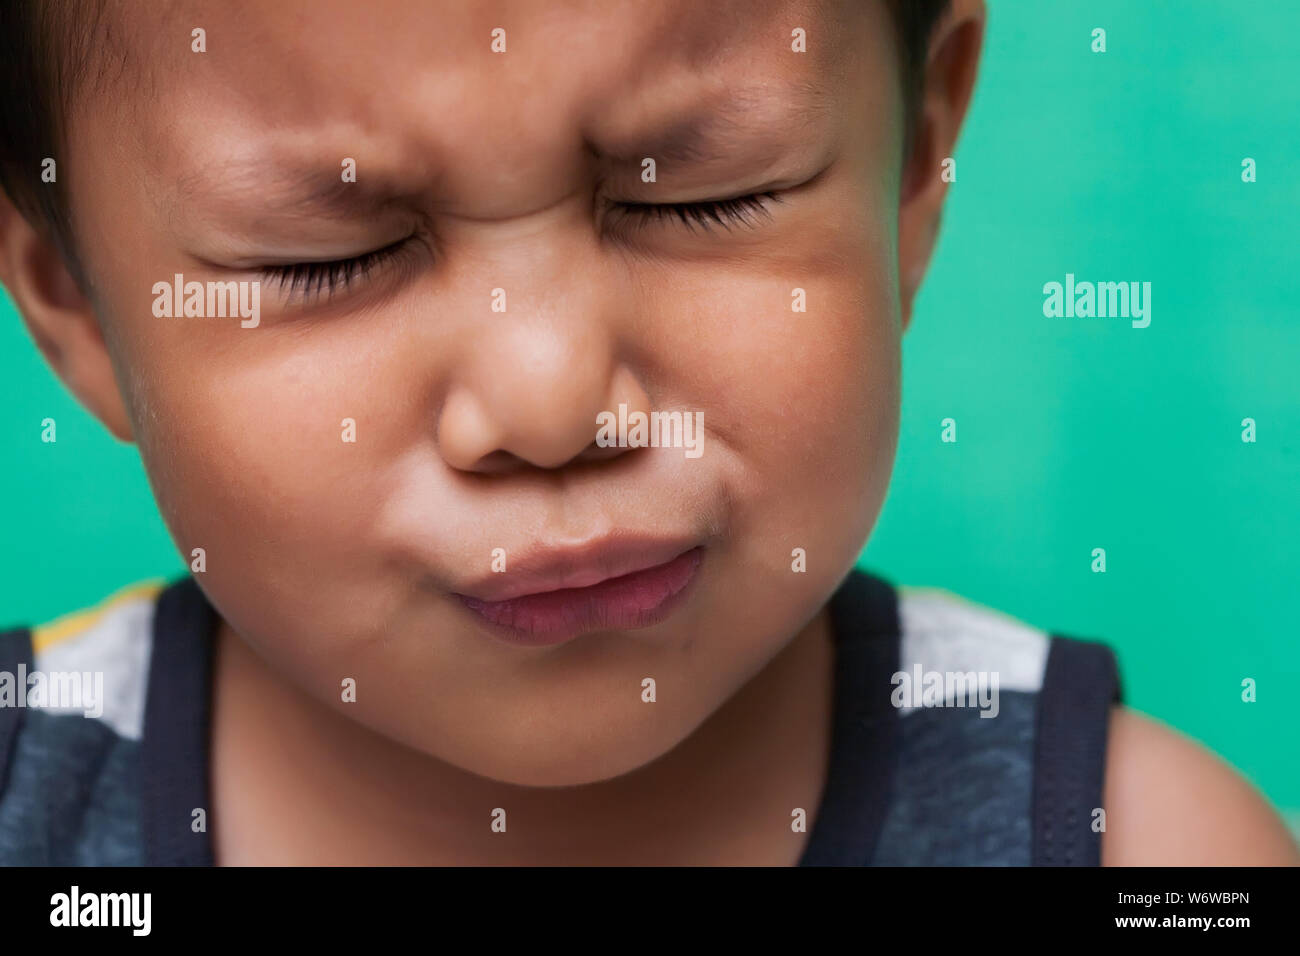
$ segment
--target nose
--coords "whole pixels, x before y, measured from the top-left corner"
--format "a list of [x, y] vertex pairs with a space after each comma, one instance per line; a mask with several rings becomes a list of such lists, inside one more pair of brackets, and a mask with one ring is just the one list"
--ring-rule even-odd
[[454, 374], [438, 417], [437, 441], [441, 456], [450, 466], [466, 472], [493, 473], [528, 466], [547, 469], [617, 456], [627, 449], [597, 447], [598, 415], [626, 404], [629, 409], [649, 410], [649, 398], [632, 368], [621, 358], [616, 297], [603, 293], [598, 270], [568, 269], [548, 295], [518, 295], [506, 313], [495, 314], [474, 332], [477, 344]]

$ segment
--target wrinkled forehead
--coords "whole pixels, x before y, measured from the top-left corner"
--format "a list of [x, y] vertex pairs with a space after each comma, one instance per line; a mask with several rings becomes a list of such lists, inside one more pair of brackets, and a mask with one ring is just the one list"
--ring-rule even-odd
[[[222, 76], [234, 92], [243, 87], [260, 101], [283, 96], [285, 107], [304, 107], [341, 78], [391, 80], [405, 70], [410, 80], [420, 81], [432, 72], [451, 83], [491, 77], [566, 87], [606, 84], [618, 89], [643, 74], [747, 65], [765, 70], [808, 69], [808, 63], [792, 60], [791, 35], [796, 28], [808, 34], [807, 59], [825, 66], [847, 53], [852, 14], [880, 5], [878, 0], [360, 0], [172, 0], [161, 4], [111, 0], [91, 0], [111, 7], [111, 18], [101, 14], [102, 29], [119, 31], [122, 39], [137, 47], [144, 40], [147, 56], [167, 84], [199, 80], [209, 71]], [[192, 43], [194, 30], [204, 30], [207, 52], [197, 56]], [[373, 93], [392, 95], [394, 88], [376, 83]], [[252, 90], [240, 78], [264, 85]]]
[[104, 138], [116, 126], [130, 129], [112, 148], [136, 153], [115, 158], [170, 190], [228, 168], [254, 174], [263, 160], [321, 152], [321, 167], [337, 169], [340, 154], [404, 170], [481, 167], [487, 160], [533, 165], [553, 147], [587, 142], [608, 156], [639, 143], [641, 130], [655, 126], [672, 142], [674, 122], [699, 125], [702, 112], [754, 126], [804, 123], [835, 108], [849, 73], [869, 62], [885, 77], [897, 74], [889, 12], [876, 0], [318, 0], [178, 0], [161, 4], [106, 0], [101, 29], [116, 51], [104, 57], [107, 100], [89, 104], [84, 120]]
[[[785, 87], [832, 86], [853, 57], [869, 54], [860, 48], [865, 20], [887, 29], [888, 17], [877, 0], [431, 0], [179, 0], [159, 3], [90, 0], [83, 25], [94, 19], [95, 44], [105, 47], [99, 72], [121, 96], [142, 73], [143, 120], [178, 98], [199, 112], [235, 108], [252, 123], [290, 124], [346, 115], [391, 120], [403, 102], [481, 114], [483, 122], [527, 114], [562, 122], [607, 105], [629, 108], [639, 99], [668, 99], [698, 84], [766, 86], [775, 97]], [[805, 53], [792, 50], [794, 31], [803, 31]]]

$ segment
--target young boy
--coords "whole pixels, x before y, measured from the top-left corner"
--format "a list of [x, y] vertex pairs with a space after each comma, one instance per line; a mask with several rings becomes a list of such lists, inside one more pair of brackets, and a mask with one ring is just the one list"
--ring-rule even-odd
[[[0, 713], [0, 862], [12, 864], [1294, 864], [1297, 852], [1275, 813], [1239, 775], [1189, 740], [1120, 706], [1113, 656], [1103, 646], [1058, 638], [941, 595], [901, 594], [852, 568], [885, 497], [898, 432], [900, 339], [938, 231], [943, 178], [973, 86], [985, 14], [982, 0], [588, 3], [289, 0], [157, 5], [27, 0], [5, 4], [0, 275], [51, 367], [115, 436], [138, 445], [161, 511], [192, 575], [165, 588], [130, 592], [99, 613], [0, 639], [0, 670], [30, 678]], [[102, 715], [89, 720], [29, 682], [102, 673]]]

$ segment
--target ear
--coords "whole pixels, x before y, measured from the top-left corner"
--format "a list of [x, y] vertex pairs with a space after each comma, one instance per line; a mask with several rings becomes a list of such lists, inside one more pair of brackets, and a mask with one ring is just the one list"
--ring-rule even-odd
[[111, 360], [92, 305], [71, 274], [55, 241], [32, 226], [4, 193], [0, 191], [0, 282], [8, 289], [32, 337], [53, 370], [75, 397], [121, 441], [132, 441], [132, 430], [113, 372]]
[[953, 0], [951, 7], [936, 26], [931, 38], [913, 128], [911, 147], [903, 169], [899, 213], [899, 259], [903, 329], [910, 324], [913, 300], [928, 266], [935, 245], [948, 184], [943, 179], [943, 160], [951, 157], [972, 92], [981, 49], [986, 14], [984, 0]]

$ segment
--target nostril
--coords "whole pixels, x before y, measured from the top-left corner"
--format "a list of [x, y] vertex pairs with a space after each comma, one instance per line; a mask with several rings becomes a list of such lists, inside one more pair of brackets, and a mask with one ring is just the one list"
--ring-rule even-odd
[[520, 469], [527, 466], [526, 462], [510, 452], [502, 450], [496, 450], [480, 458], [474, 465], [472, 470], [481, 474], [506, 474]]
[[622, 447], [602, 447], [594, 442], [577, 455], [560, 464], [548, 465], [541, 465], [506, 450], [498, 449], [478, 459], [470, 470], [481, 475], [506, 475], [525, 470], [533, 470], [552, 471], [576, 465], [593, 464], [613, 459], [637, 449]]
[[613, 445], [604, 447], [594, 441], [576, 457], [575, 461], [586, 462], [600, 461], [615, 458], [633, 449]]

